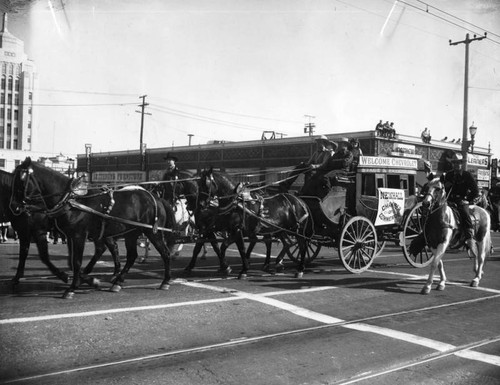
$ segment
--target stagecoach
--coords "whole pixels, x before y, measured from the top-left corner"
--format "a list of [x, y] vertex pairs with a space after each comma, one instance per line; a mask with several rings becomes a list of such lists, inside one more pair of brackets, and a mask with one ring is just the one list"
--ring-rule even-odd
[[[313, 196], [300, 196], [310, 209], [314, 221], [315, 233], [308, 243], [306, 263], [312, 262], [323, 247], [336, 248], [342, 263], [347, 270], [353, 273], [360, 273], [369, 269], [374, 259], [383, 249], [387, 242], [393, 242], [401, 247], [406, 260], [414, 267], [425, 267], [431, 262], [432, 252], [426, 248], [416, 256], [411, 256], [408, 249], [411, 240], [421, 232], [422, 226], [421, 205], [416, 197], [416, 184], [417, 160], [413, 158], [361, 156], [355, 173], [341, 173], [333, 172], [328, 175], [332, 187], [324, 198]], [[293, 238], [289, 237], [287, 242], [283, 245], [287, 255], [295, 262], [299, 261], [298, 247]]]

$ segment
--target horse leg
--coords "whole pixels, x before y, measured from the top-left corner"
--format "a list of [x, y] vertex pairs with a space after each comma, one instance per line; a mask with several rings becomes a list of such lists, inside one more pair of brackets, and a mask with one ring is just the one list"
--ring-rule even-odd
[[95, 266], [95, 265], [102, 255], [106, 249], [106, 247], [103, 240], [99, 239], [100, 240], [94, 240], [95, 251], [93, 256], [86, 266], [83, 270], [83, 274], [86, 275], [90, 274]]
[[305, 257], [307, 249], [307, 242], [303, 239], [300, 236], [297, 240], [299, 248], [300, 256], [300, 260], [299, 264], [297, 268], [297, 271], [295, 275], [295, 278], [302, 278], [304, 274], [305, 268]]
[[435, 290], [442, 291], [445, 289], [446, 281], [446, 275], [444, 269], [444, 264], [442, 258], [441, 258], [439, 262], [438, 267], [440, 275], [440, 281], [437, 286]]
[[477, 247], [478, 252], [476, 257], [475, 260], [475, 268], [474, 266], [475, 277], [472, 281], [470, 285], [472, 287], [478, 287], [483, 274], [483, 269], [486, 257], [486, 242], [482, 241], [483, 242], [478, 242]]
[[189, 263], [184, 269], [184, 270], [186, 273], [190, 273], [194, 268], [196, 264], [197, 257], [199, 254], [203, 245], [204, 244], [200, 242], [196, 242], [194, 246], [192, 255], [191, 259]]
[[164, 263], [164, 278], [160, 286], [159, 290], [168, 290], [170, 286], [171, 277], [170, 262], [170, 250], [175, 246], [175, 241], [173, 237], [169, 237], [165, 240], [162, 232], [157, 232], [155, 233], [149, 229], [145, 234], [159, 253]]
[[104, 242], [106, 246], [110, 252], [112, 256], [114, 264], [114, 268], [113, 277], [117, 275], [120, 272], [121, 266], [119, 254], [119, 250], [118, 245], [115, 239], [111, 237], [104, 238]]
[[242, 262], [242, 269], [238, 275], [238, 279], [245, 279], [247, 276], [249, 268], [249, 261], [246, 256], [244, 244], [243, 234], [242, 234], [241, 230], [240, 230], [236, 232], [234, 239], [235, 242], [239, 251]]
[[[73, 299], [75, 290], [79, 287], [82, 279], [80, 272], [85, 244], [87, 234], [85, 234], [81, 236], [72, 236], [68, 237], [67, 242], [68, 247], [69, 257], [68, 261], [73, 272], [73, 278], [71, 283], [68, 289], [64, 292], [63, 297], [65, 299]], [[93, 286], [98, 286], [98, 280], [93, 279], [91, 283], [95, 285]]]
[[[25, 265], [29, 250], [30, 246], [30, 242], [29, 235], [18, 233], [19, 239], [19, 258], [16, 273], [12, 280], [13, 285], [19, 284], [20, 278], [24, 277]], [[45, 240], [45, 246], [47, 249], [47, 243]]]
[[126, 261], [125, 265], [121, 271], [111, 280], [112, 286], [109, 291], [117, 293], [121, 291], [124, 281], [124, 277], [128, 272], [133, 265], [138, 255], [137, 250], [137, 240], [139, 235], [136, 231], [131, 233], [128, 233], [125, 237], [126, 257]]

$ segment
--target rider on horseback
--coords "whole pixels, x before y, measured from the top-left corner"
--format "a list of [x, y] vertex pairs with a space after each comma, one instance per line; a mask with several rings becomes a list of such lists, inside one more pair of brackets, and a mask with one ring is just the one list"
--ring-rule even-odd
[[462, 160], [456, 157], [452, 160], [453, 164], [453, 170], [447, 173], [446, 173], [444, 182], [447, 194], [447, 201], [455, 204], [460, 214], [465, 241], [468, 247], [472, 249], [474, 232], [473, 225], [469, 212], [469, 204], [473, 203], [475, 199], [479, 197], [479, 192], [477, 184], [472, 175], [467, 171], [463, 170], [463, 165]]
[[178, 158], [174, 156], [169, 153], [167, 153], [167, 155], [163, 158], [165, 159], [167, 163], [167, 167], [163, 175], [162, 180], [166, 181], [170, 180], [174, 180], [178, 179], [179, 170], [175, 164], [178, 160]]

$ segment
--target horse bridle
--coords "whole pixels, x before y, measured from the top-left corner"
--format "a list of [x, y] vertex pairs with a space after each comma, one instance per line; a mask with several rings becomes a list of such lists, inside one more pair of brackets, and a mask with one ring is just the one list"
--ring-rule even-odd
[[[73, 181], [73, 177], [69, 182], [67, 187], [63, 192], [44, 195], [42, 195], [42, 190], [37, 179], [34, 175], [33, 167], [29, 166], [26, 168], [20, 169], [19, 176], [19, 180], [24, 183], [22, 195], [23, 200], [13, 212], [18, 213], [15, 215], [19, 215], [25, 213], [29, 215], [33, 213], [42, 212], [50, 216], [55, 216], [61, 211], [68, 201], [73, 195], [70, 187]], [[54, 196], [63, 196], [51, 209], [47, 206], [46, 198]], [[28, 190], [30, 183], [34, 186], [33, 191], [39, 191], [29, 195]], [[41, 201], [43, 205], [41, 208], [33, 203]], [[12, 194], [14, 194], [14, 184], [12, 188], [13, 189]]]

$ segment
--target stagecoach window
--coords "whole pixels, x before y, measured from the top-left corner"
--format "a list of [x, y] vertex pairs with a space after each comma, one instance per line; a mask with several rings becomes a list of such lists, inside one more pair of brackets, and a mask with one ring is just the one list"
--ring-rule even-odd
[[392, 175], [388, 174], [387, 177], [387, 187], [389, 188], [400, 189], [400, 179], [399, 175]]
[[371, 196], [376, 196], [375, 179], [375, 175], [373, 174], [363, 174], [362, 177], [362, 189], [361, 193], [362, 195]]

